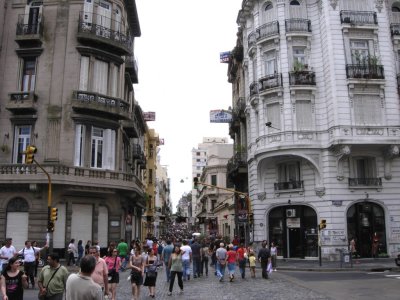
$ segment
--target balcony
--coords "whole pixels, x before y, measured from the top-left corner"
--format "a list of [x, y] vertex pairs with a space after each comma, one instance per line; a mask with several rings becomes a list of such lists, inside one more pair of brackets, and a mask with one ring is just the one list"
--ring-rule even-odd
[[138, 66], [135, 58], [132, 54], [131, 56], [127, 56], [125, 60], [125, 68], [126, 72], [128, 72], [131, 78], [132, 83], [138, 83]]
[[129, 117], [128, 120], [124, 120], [120, 121], [123, 129], [129, 138], [138, 138], [139, 136], [139, 125], [137, 119], [135, 118], [133, 113], [129, 113]]
[[377, 16], [376, 12], [370, 11], [341, 11], [340, 14], [341, 23], [344, 25], [349, 24], [347, 25], [356, 26], [372, 25], [374, 26], [378, 24], [377, 20]]
[[75, 111], [83, 113], [97, 116], [110, 117], [116, 119], [129, 119], [129, 103], [121, 99], [108, 96], [92, 92], [84, 91], [74, 91], [73, 96], [72, 103], [72, 107]]
[[234, 181], [241, 174], [246, 174], [247, 176], [248, 171], [247, 156], [247, 152], [243, 151], [239, 151], [234, 154], [234, 156], [228, 161], [227, 168], [227, 172], [229, 177]]
[[283, 86], [282, 85], [282, 75], [277, 73], [269, 75], [263, 77], [259, 79], [259, 93], [262, 94], [265, 92], [272, 90], [275, 88]]
[[304, 186], [303, 181], [291, 181], [287, 182], [282, 182], [274, 183], [274, 190], [276, 191], [295, 190], [300, 190], [304, 189]]
[[263, 25], [257, 28], [256, 31], [256, 38], [257, 42], [271, 38], [279, 35], [279, 25], [278, 21], [274, 21]]
[[307, 19], [286, 19], [285, 22], [286, 33], [311, 33], [311, 21]]
[[42, 44], [43, 32], [43, 18], [40, 14], [36, 22], [32, 22], [30, 19], [30, 14], [18, 15], [18, 21], [16, 31], [16, 36], [15, 40], [21, 47], [32, 46], [39, 46]]
[[[105, 170], [75, 167], [71, 167], [58, 164], [42, 164], [42, 167], [50, 174], [53, 185], [59, 185], [70, 186], [71, 190], [78, 190], [84, 187], [98, 187], [131, 191], [135, 190], [141, 194], [143, 193], [144, 185], [134, 174]], [[17, 164], [0, 164], [0, 184], [10, 185], [10, 181], [14, 184], [30, 184], [34, 183], [41, 184], [47, 184], [48, 180], [46, 175], [40, 168], [35, 165]]]
[[349, 187], [382, 187], [382, 182], [381, 178], [349, 178]]
[[[119, 31], [112, 30], [111, 28], [100, 25], [101, 24], [114, 24], [115, 21], [107, 18], [103, 16], [95, 14], [92, 15], [93, 20], [98, 20], [99, 24], [98, 24], [95, 22], [88, 22], [84, 17], [84, 12], [80, 12], [77, 39], [82, 43], [89, 44], [93, 44], [97, 47], [101, 48], [110, 52], [113, 52], [118, 55], [132, 55], [132, 42], [130, 36], [124, 34]], [[119, 25], [122, 27], [122, 24]]]
[[132, 158], [135, 159], [141, 159], [141, 158], [143, 154], [143, 152], [140, 145], [136, 144], [135, 143], [132, 147]]
[[400, 23], [393, 23], [393, 25], [392, 23], [390, 27], [391, 29], [391, 33], [392, 37], [395, 37], [400, 38]]
[[10, 93], [9, 96], [9, 101], [6, 106], [6, 109], [10, 111], [14, 114], [18, 114], [19, 113], [23, 114], [28, 113], [36, 113], [37, 109], [37, 95], [32, 91], [28, 91], [30, 92], [18, 92]]
[[365, 65], [357, 64], [355, 65], [346, 65], [346, 72], [347, 78], [362, 79], [384, 79], [384, 69], [383, 65], [371, 65], [367, 64]]
[[316, 85], [315, 76], [315, 72], [304, 70], [302, 71], [295, 71], [289, 72], [289, 83], [291, 86], [298, 85], [302, 86], [306, 85], [310, 86], [314, 86]]

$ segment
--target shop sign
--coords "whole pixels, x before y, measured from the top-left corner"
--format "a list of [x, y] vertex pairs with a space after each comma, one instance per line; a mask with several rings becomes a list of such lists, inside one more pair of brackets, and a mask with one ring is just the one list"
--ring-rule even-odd
[[286, 221], [287, 228], [300, 228], [300, 218], [287, 218]]

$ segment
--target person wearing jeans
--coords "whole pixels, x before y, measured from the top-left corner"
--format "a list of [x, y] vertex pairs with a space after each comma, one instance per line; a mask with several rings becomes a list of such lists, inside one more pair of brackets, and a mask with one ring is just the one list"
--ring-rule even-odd
[[182, 257], [183, 275], [183, 279], [186, 280], [190, 280], [190, 264], [192, 260], [192, 250], [190, 246], [188, 246], [188, 244], [187, 240], [185, 240], [183, 241], [183, 245], [180, 249], [182, 252]]
[[217, 249], [216, 253], [216, 257], [217, 261], [216, 266], [217, 277], [218, 277], [220, 282], [222, 282], [224, 277], [226, 265], [227, 257], [227, 251], [224, 247], [224, 243], [220, 243], [220, 248]]
[[164, 262], [166, 275], [167, 282], [170, 282], [171, 274], [170, 268], [169, 265], [169, 260], [174, 250], [174, 246], [172, 244], [171, 240], [168, 239], [166, 242], [167, 244], [163, 249], [161, 255], [161, 260]]
[[202, 275], [204, 274], [203, 271], [205, 271], [205, 274], [207, 277], [208, 275], [208, 265], [210, 253], [210, 251], [209, 247], [205, 244], [203, 243], [201, 250], [201, 263], [200, 274]]

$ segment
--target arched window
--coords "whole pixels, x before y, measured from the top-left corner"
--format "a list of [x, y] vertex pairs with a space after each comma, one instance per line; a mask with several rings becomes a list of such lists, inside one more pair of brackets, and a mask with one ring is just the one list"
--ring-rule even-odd
[[290, 3], [290, 5], [298, 5], [299, 6], [300, 5], [299, 1], [295, 0], [292, 0]]
[[394, 4], [393, 2], [392, 8], [392, 12], [396, 12], [396, 13], [400, 12], [400, 2], [395, 2]]
[[265, 5], [265, 9], [263, 10], [267, 11], [272, 9], [273, 7], [272, 3], [270, 2], [269, 2]]
[[26, 200], [18, 197], [19, 198], [15, 198], [10, 201], [7, 206], [7, 212], [28, 212], [29, 210], [29, 206]]

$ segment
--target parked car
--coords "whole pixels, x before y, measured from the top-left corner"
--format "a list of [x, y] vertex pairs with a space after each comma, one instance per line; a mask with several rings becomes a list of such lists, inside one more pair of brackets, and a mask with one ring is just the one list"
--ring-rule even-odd
[[395, 257], [395, 262], [397, 266], [400, 266], [400, 255], [399, 253], [396, 259]]

